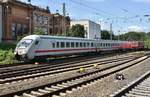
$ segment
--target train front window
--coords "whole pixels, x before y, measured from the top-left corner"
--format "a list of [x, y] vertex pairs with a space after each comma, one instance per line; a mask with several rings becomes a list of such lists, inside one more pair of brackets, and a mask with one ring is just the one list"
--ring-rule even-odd
[[25, 48], [31, 45], [31, 44], [33, 40], [31, 39], [26, 39], [24, 40], [23, 40], [19, 43], [18, 48]]

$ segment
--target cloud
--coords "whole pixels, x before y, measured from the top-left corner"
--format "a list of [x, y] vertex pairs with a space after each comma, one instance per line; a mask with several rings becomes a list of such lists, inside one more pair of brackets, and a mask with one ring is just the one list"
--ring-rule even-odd
[[150, 0], [133, 0], [131, 1], [137, 2], [141, 2], [150, 3]]
[[136, 32], [144, 31], [148, 28], [136, 25], [131, 25], [133, 26], [129, 26], [128, 29], [130, 31], [138, 31]]

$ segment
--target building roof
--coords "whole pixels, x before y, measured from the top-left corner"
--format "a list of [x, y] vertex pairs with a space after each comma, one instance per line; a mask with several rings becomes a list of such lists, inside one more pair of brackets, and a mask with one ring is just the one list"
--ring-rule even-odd
[[38, 6], [27, 3], [23, 2], [19, 0], [4, 0], [0, 1], [0, 3], [10, 3], [18, 5], [23, 7], [27, 7], [33, 9], [39, 10], [47, 13], [50, 13], [50, 11], [44, 8], [42, 8]]
[[99, 24], [91, 20], [87, 19], [81, 19], [79, 20], [73, 20], [70, 22], [78, 22], [82, 21], [80, 22], [85, 21], [91, 22], [97, 24]]

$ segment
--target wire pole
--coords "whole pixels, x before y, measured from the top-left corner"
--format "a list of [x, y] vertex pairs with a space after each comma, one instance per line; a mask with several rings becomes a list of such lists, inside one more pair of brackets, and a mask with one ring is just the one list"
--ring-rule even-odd
[[64, 27], [64, 32], [66, 37], [67, 36], [66, 27], [66, 5], [67, 4], [63, 3], [63, 18], [62, 19], [63, 23], [63, 27], [62, 28]]
[[110, 23], [110, 40], [112, 40], [112, 23]]

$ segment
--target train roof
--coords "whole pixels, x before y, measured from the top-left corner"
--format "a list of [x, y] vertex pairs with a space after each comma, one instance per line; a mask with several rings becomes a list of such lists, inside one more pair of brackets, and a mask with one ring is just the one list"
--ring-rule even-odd
[[57, 39], [55, 38], [60, 39], [64, 39], [77, 40], [89, 40], [92, 41], [96, 39], [90, 39], [84, 38], [72, 37], [59, 36], [52, 36], [44, 35], [40, 35], [40, 38], [52, 38], [50, 39], [54, 38]]
[[58, 36], [42, 35], [30, 35], [23, 38], [24, 39], [34, 39], [34, 40], [38, 38], [45, 39], [63, 39], [76, 40], [90, 41], [100, 40], [98, 41], [111, 42], [120, 42], [118, 43], [123, 42], [128, 42], [126, 41], [122, 41], [114, 40], [110, 40], [96, 39], [92, 39], [84, 38], [72, 37]]

